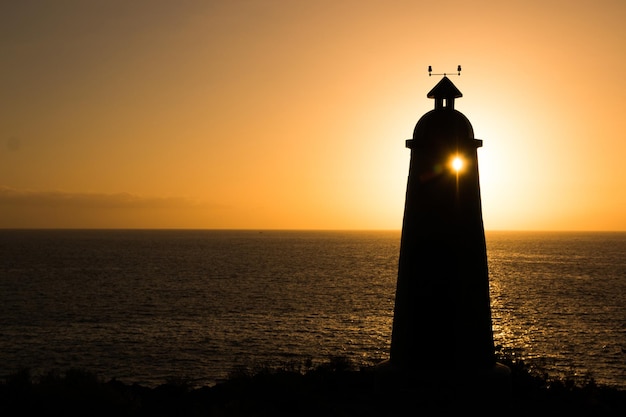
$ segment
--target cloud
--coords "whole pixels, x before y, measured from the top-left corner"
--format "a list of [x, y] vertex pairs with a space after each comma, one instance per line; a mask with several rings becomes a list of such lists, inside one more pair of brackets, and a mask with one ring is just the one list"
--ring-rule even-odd
[[79, 192], [75, 193], [60, 191], [48, 191], [20, 190], [0, 185], [0, 206], [36, 207], [41, 208], [76, 208], [99, 209], [140, 209], [147, 208], [151, 209], [170, 208], [199, 208], [208, 207], [205, 203], [181, 197], [152, 197], [136, 195], [128, 193], [116, 193], [112, 194]]

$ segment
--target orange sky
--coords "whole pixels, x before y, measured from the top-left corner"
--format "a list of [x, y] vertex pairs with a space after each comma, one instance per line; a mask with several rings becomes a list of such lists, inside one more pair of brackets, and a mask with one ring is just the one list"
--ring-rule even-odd
[[437, 72], [453, 73], [459, 63], [463, 74], [450, 78], [464, 95], [455, 105], [473, 124], [476, 137], [485, 141], [479, 155], [484, 223], [487, 230], [626, 230], [626, 118], [623, 114], [626, 101], [626, 3], [622, 0], [557, 1], [328, 1], [300, 2], [284, 0], [212, 1], [24, 0], [0, 4], [0, 227], [240, 228], [279, 229], [401, 229], [410, 151], [404, 147], [418, 119], [434, 105], [425, 95], [441, 78], [427, 75], [428, 64]]

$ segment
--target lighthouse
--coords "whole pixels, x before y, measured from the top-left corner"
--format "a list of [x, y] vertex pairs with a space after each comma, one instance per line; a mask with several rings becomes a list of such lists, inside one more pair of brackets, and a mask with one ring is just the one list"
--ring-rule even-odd
[[463, 95], [444, 73], [442, 78], [426, 96], [434, 101], [434, 108], [423, 115], [415, 126], [412, 139], [406, 140], [406, 146], [411, 151], [401, 238], [391, 343], [388, 365], [396, 370], [426, 372], [431, 371], [450, 374], [446, 371], [488, 371], [502, 365], [496, 364], [491, 319], [488, 267], [482, 212], [477, 151], [483, 141], [475, 138], [473, 128], [467, 117], [455, 109], [455, 101]]

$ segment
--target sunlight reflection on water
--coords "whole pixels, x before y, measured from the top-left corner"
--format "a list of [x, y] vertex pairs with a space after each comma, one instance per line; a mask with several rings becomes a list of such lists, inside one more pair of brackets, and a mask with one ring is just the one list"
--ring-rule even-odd
[[[153, 385], [181, 376], [203, 385], [227, 377], [236, 367], [312, 361], [321, 363], [334, 356], [342, 356], [366, 366], [388, 358], [399, 248], [399, 232], [107, 231], [1, 231], [0, 318], [4, 324], [0, 337], [0, 357], [6, 359], [0, 370], [3, 375], [23, 365], [41, 371], [79, 367], [95, 370], [107, 378]], [[494, 341], [554, 375], [591, 375], [600, 383], [626, 386], [626, 365], [624, 359], [626, 311], [624, 307], [626, 234], [531, 234], [498, 232], [487, 233]]]

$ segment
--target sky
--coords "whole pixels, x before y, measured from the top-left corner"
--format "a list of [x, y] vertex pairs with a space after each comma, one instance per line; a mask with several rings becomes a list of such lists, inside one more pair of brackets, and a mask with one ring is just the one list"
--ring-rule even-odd
[[484, 146], [478, 150], [484, 226], [486, 230], [561, 230], [626, 231], [626, 8], [624, 0], [457, 1], [347, 0], [292, 1], [284, 0], [89, 0], [3, 0], [0, 9], [0, 228], [173, 228], [234, 229], [401, 229], [410, 153], [405, 144], [420, 117], [435, 105], [426, 95], [441, 77], [426, 72], [446, 73], [463, 95], [454, 106], [467, 117]]

